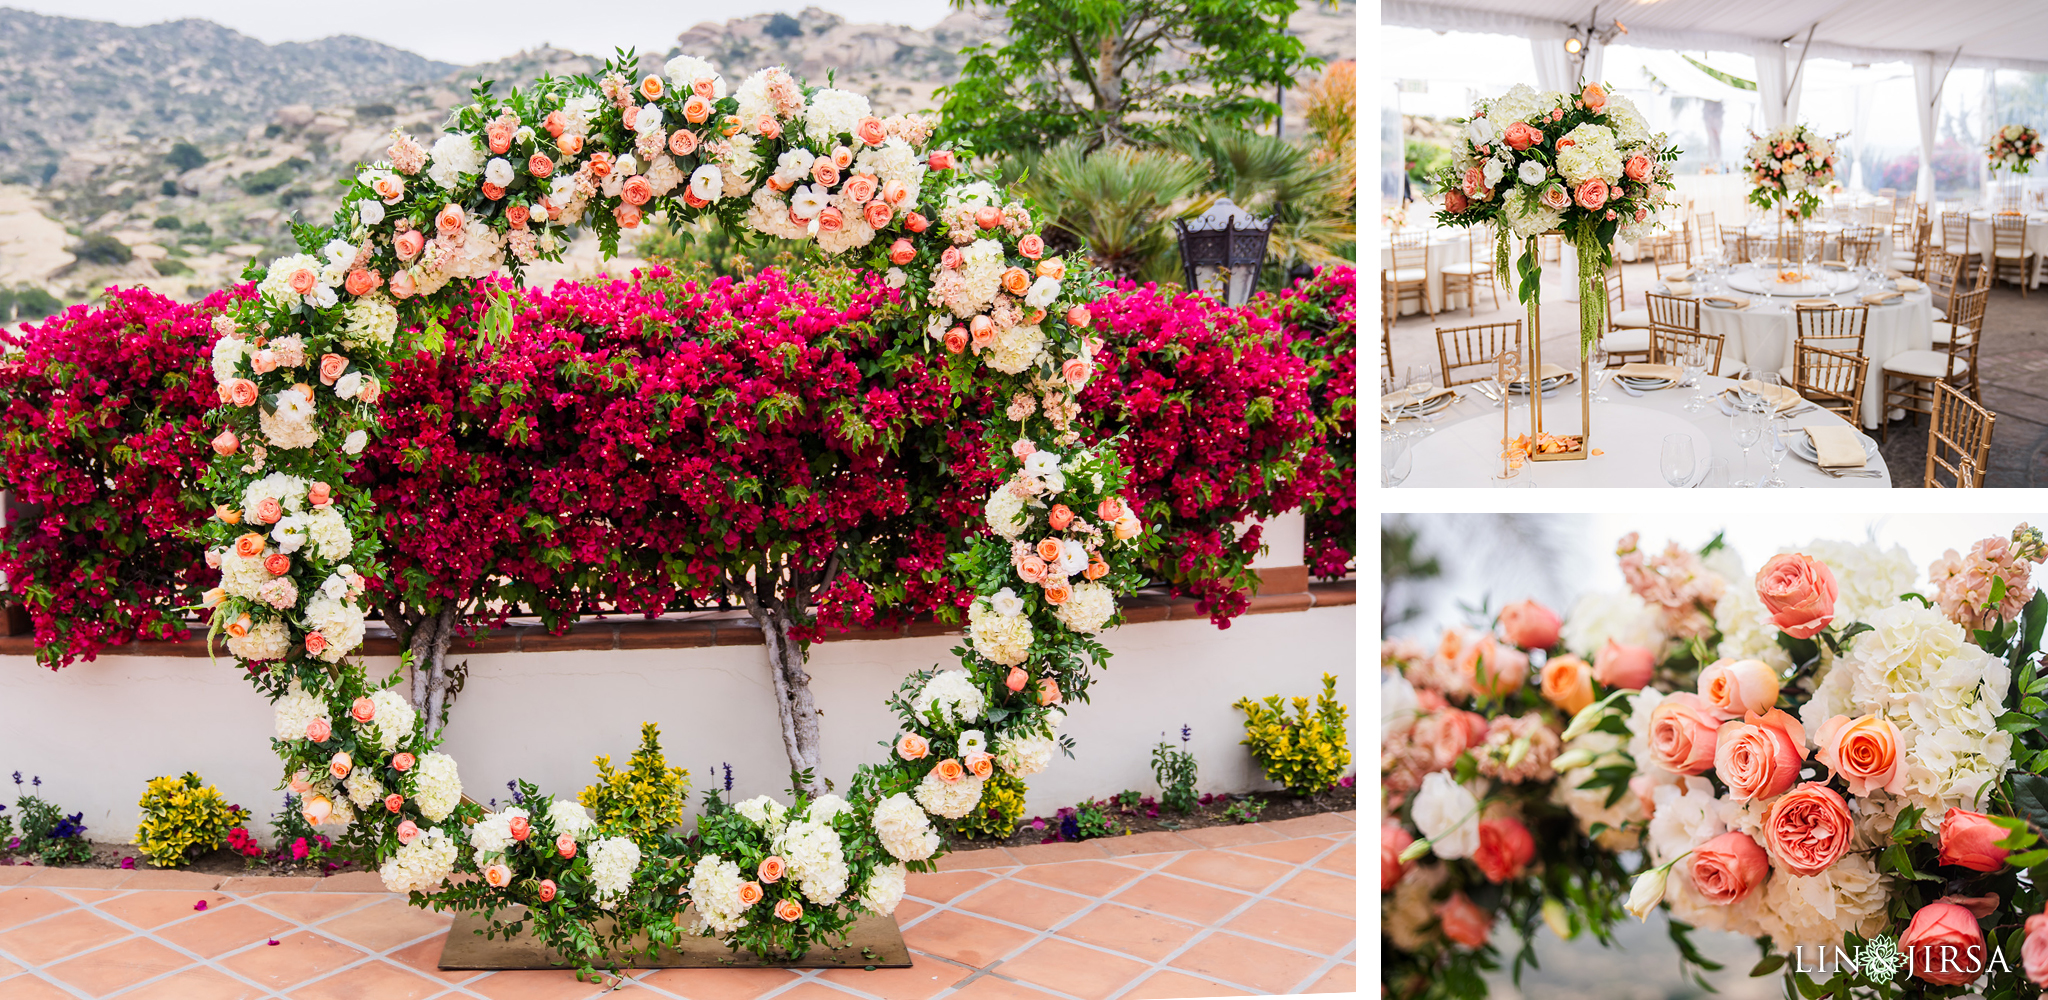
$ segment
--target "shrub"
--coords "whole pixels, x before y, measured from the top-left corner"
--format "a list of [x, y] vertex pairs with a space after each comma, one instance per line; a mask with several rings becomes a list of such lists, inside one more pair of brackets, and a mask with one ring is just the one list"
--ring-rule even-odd
[[173, 145], [165, 160], [181, 172], [192, 170], [207, 162], [207, 158], [197, 146], [188, 142], [180, 142]]
[[1232, 801], [1222, 813], [1223, 817], [1239, 824], [1248, 824], [1256, 821], [1268, 804], [1266, 800], [1247, 797]]
[[57, 804], [39, 796], [41, 777], [35, 776], [31, 784], [39, 793], [23, 793], [21, 772], [17, 771], [12, 774], [17, 788], [18, 834], [5, 842], [6, 852], [16, 856], [37, 858], [44, 865], [80, 863], [91, 858], [91, 844], [85, 838], [86, 828], [82, 821], [82, 812], [65, 815]]
[[67, 251], [83, 262], [112, 266], [126, 265], [134, 258], [131, 249], [113, 236], [105, 234], [91, 234], [82, 238], [78, 244], [68, 247]]
[[286, 161], [261, 170], [242, 175], [236, 181], [248, 195], [261, 195], [273, 192], [292, 182], [301, 169], [309, 165], [304, 159], [293, 157]]
[[688, 804], [689, 773], [686, 769], [667, 767], [660, 745], [658, 725], [643, 722], [641, 747], [632, 756], [627, 771], [613, 771], [609, 755], [600, 756], [593, 761], [598, 771], [597, 781], [584, 789], [578, 799], [595, 817], [599, 830], [608, 835], [621, 835], [647, 846], [663, 832], [681, 823], [683, 810]]
[[1196, 805], [1197, 760], [1191, 751], [1184, 748], [1191, 738], [1191, 727], [1184, 725], [1181, 732], [1183, 748], [1176, 748], [1164, 739], [1152, 750], [1152, 766], [1156, 781], [1162, 790], [1161, 799], [1162, 804], [1184, 815], [1193, 811]]
[[1320, 267], [1313, 276], [1273, 296], [1260, 294], [1249, 307], [1267, 313], [1283, 324], [1288, 349], [1310, 366], [1307, 390], [1315, 416], [1317, 445], [1329, 462], [1320, 464], [1322, 479], [1305, 511], [1305, 560], [1312, 574], [1322, 579], [1339, 579], [1352, 569], [1356, 539], [1356, 272], [1352, 267]]
[[196, 854], [220, 847], [249, 815], [247, 811], [228, 803], [213, 786], [204, 784], [197, 774], [189, 772], [180, 777], [151, 778], [139, 803], [143, 817], [135, 835], [139, 852], [157, 867], [168, 868], [183, 866]]
[[978, 810], [960, 820], [956, 827], [964, 835], [1000, 839], [1010, 837], [1022, 822], [1027, 783], [1009, 771], [999, 769], [985, 782]]
[[166, 215], [157, 218], [153, 224], [154, 228], [174, 231], [182, 229], [182, 221], [173, 215]]
[[1240, 743], [1249, 747], [1267, 778], [1300, 795], [1314, 795], [1335, 786], [1352, 759], [1346, 741], [1345, 723], [1349, 710], [1335, 698], [1335, 676], [1326, 673], [1314, 716], [1310, 715], [1307, 697], [1291, 698], [1295, 716], [1288, 717], [1277, 694], [1265, 698], [1262, 705], [1244, 697], [1233, 705], [1245, 713], [1247, 737]]

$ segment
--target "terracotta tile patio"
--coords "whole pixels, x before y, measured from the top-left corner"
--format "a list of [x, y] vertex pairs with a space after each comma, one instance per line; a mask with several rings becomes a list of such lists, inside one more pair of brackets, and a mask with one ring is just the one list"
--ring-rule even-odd
[[[1349, 813], [1242, 827], [953, 855], [936, 875], [913, 875], [898, 917], [915, 964], [901, 970], [660, 970], [635, 973], [627, 997], [675, 997], [693, 1000], [941, 1000], [1128, 1000], [1356, 990], [1356, 819]], [[364, 873], [325, 879], [224, 878], [183, 873], [0, 867], [0, 998], [293, 998], [297, 999], [475, 997], [490, 1000], [577, 1000], [603, 992], [563, 971], [445, 972], [435, 968], [451, 917], [412, 909]]]

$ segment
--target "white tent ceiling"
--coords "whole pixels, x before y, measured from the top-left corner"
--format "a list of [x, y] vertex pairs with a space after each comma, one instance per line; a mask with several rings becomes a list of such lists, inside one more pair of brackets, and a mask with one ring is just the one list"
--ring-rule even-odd
[[1597, 15], [1600, 27], [1619, 19], [1629, 30], [1615, 44], [1697, 50], [1752, 51], [1759, 42], [1786, 42], [1795, 61], [1812, 31], [1809, 56], [1868, 62], [1937, 57], [1941, 66], [1992, 67], [2048, 73], [2048, 3], [2043, 0], [1604, 0], [1382, 0], [1381, 23], [1408, 27], [1520, 34], [1534, 38], [1565, 37], [1572, 25], [1585, 26]]

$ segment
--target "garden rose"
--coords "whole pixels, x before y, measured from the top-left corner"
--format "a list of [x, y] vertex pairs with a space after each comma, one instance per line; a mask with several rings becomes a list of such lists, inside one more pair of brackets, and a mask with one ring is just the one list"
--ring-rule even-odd
[[1491, 191], [1485, 186], [1484, 175], [1480, 167], [1474, 166], [1467, 168], [1463, 178], [1463, 190], [1466, 195], [1474, 199], [1483, 201], [1491, 198]]
[[1624, 165], [1624, 172], [1629, 179], [1637, 181], [1644, 181], [1649, 177], [1651, 169], [1651, 161], [1646, 155], [1638, 154], [1629, 158]]
[[578, 848], [576, 840], [573, 834], [565, 832], [558, 835], [555, 845], [556, 852], [560, 858], [571, 859], [575, 857]]
[[1005, 687], [1012, 692], [1021, 692], [1029, 681], [1029, 674], [1020, 667], [1013, 666], [1006, 677], [1005, 682]]
[[1798, 779], [1804, 756], [1805, 737], [1803, 728], [1796, 718], [1781, 710], [1772, 709], [1762, 714], [1751, 712], [1740, 722], [1729, 722], [1718, 730], [1714, 764], [1716, 772], [1729, 787], [1729, 797], [1737, 801], [1769, 799], [1789, 789]]
[[876, 179], [873, 174], [859, 173], [851, 176], [841, 191], [854, 201], [864, 203], [874, 199], [877, 187]]
[[754, 126], [754, 131], [763, 137], [772, 140], [781, 136], [782, 128], [778, 120], [770, 113], [757, 116]]
[[1710, 839], [1695, 850], [1690, 862], [1693, 885], [1709, 902], [1719, 905], [1730, 905], [1743, 899], [1764, 882], [1770, 871], [1769, 859], [1763, 848], [1746, 833], [1730, 831]]
[[1774, 800], [1766, 815], [1764, 833], [1772, 854], [1787, 871], [1800, 876], [1816, 875], [1835, 864], [1848, 852], [1853, 834], [1853, 822], [1846, 803], [1838, 793], [1823, 784], [1807, 781]]
[[357, 723], [367, 723], [373, 720], [376, 711], [374, 702], [369, 697], [359, 697], [353, 701], [349, 714]]
[[391, 174], [385, 174], [377, 177], [371, 184], [374, 193], [386, 205], [394, 204], [403, 197], [404, 189], [404, 182], [402, 178]]
[[298, 294], [303, 295], [311, 293], [318, 284], [317, 277], [312, 270], [305, 268], [299, 268], [291, 273], [288, 278], [289, 287]]
[[1540, 691], [1544, 698], [1569, 714], [1575, 715], [1595, 701], [1590, 667], [1581, 659], [1571, 656], [1555, 656], [1545, 661], [1540, 674]]
[[1699, 676], [1699, 695], [1724, 719], [1739, 718], [1750, 712], [1765, 712], [1776, 703], [1779, 691], [1779, 679], [1773, 668], [1759, 660], [1730, 660], [1722, 659], [1706, 667]]
[[1035, 555], [1027, 555], [1018, 560], [1016, 567], [1020, 577], [1027, 583], [1037, 583], [1042, 582], [1047, 571], [1046, 562]]
[[304, 643], [308, 653], [317, 655], [327, 649], [328, 641], [322, 633], [316, 631], [308, 634]]
[[1396, 820], [1388, 819], [1383, 822], [1381, 840], [1382, 860], [1382, 893], [1390, 892], [1410, 867], [1399, 860], [1400, 854], [1413, 844], [1414, 839]]
[[331, 736], [331, 726], [327, 719], [320, 717], [316, 717], [308, 721], [305, 731], [306, 738], [312, 743], [325, 743]]
[[614, 167], [614, 157], [609, 152], [600, 151], [592, 153], [586, 167], [593, 179], [602, 180], [610, 175]]
[[1607, 95], [1603, 87], [1596, 83], [1588, 83], [1582, 92], [1581, 100], [1587, 110], [1597, 113], [1601, 112], [1607, 104]]
[[241, 378], [233, 378], [225, 385], [225, 394], [227, 401], [238, 407], [247, 407], [256, 403], [260, 394], [259, 389], [253, 381]]
[[770, 855], [762, 860], [757, 868], [757, 873], [761, 882], [768, 884], [773, 884], [781, 879], [786, 870], [786, 862], [778, 856]]
[[1557, 645], [1561, 626], [1558, 616], [1549, 609], [1530, 599], [1506, 605], [1501, 611], [1500, 620], [1503, 632], [1510, 642], [1523, 649], [1549, 649]]
[[623, 182], [621, 189], [621, 198], [628, 204], [636, 206], [645, 205], [653, 196], [652, 183], [643, 175], [634, 175]]
[[1548, 208], [1555, 210], [1562, 210], [1570, 206], [1571, 200], [1570, 194], [1561, 183], [1553, 182], [1545, 187], [1541, 195], [1541, 201]]
[[1489, 938], [1494, 914], [1474, 904], [1462, 891], [1456, 891], [1443, 903], [1437, 905], [1436, 911], [1445, 936], [1454, 942], [1473, 949], [1483, 948]]
[[1122, 515], [1124, 511], [1123, 503], [1119, 497], [1111, 496], [1100, 501], [1096, 509], [1097, 517], [1105, 522], [1113, 521]]
[[485, 130], [488, 147], [493, 154], [502, 154], [508, 151], [513, 140], [515, 129], [513, 125], [502, 121], [493, 121], [487, 125]]
[[1606, 181], [1598, 176], [1586, 179], [1578, 188], [1575, 197], [1580, 206], [1590, 210], [1598, 210], [1604, 206], [1608, 197], [1608, 186]]
[[[401, 261], [409, 262], [417, 258], [424, 249], [425, 237], [420, 230], [411, 230], [394, 236], [394, 250]], [[396, 290], [398, 277], [394, 275], [393, 286]]]
[[922, 759], [929, 753], [929, 742], [921, 735], [914, 733], [904, 733], [897, 742], [896, 749], [897, 754], [906, 761]]
[[893, 210], [887, 202], [878, 199], [869, 202], [865, 205], [864, 212], [865, 221], [871, 228], [878, 229], [885, 228], [893, 216]]
[[495, 888], [505, 888], [509, 886], [512, 880], [512, 873], [510, 868], [502, 863], [493, 863], [485, 867], [483, 874], [487, 884]]
[[930, 153], [927, 159], [928, 168], [933, 171], [951, 169], [955, 164], [953, 153], [949, 150], [935, 150]]
[[345, 779], [353, 768], [352, 755], [346, 751], [337, 751], [330, 760], [329, 771], [333, 778], [337, 780]]
[[289, 572], [291, 566], [290, 557], [281, 553], [272, 553], [264, 558], [264, 570], [273, 576], [282, 576]]
[[1937, 901], [1919, 909], [1897, 943], [1900, 951], [1909, 953], [1914, 976], [1930, 983], [1950, 986], [1967, 984], [1982, 974], [1986, 955], [1983, 935], [1977, 917], [1968, 909], [1953, 902]]
[[1002, 224], [1002, 210], [994, 206], [984, 206], [975, 210], [974, 216], [977, 226], [982, 229], [996, 229]]
[[1048, 512], [1048, 523], [1055, 530], [1064, 530], [1073, 522], [1074, 516], [1072, 510], [1064, 504], [1055, 504]]
[[670, 151], [677, 156], [688, 156], [696, 150], [698, 143], [696, 134], [686, 129], [678, 129], [670, 135], [668, 143]]
[[864, 116], [858, 120], [852, 134], [863, 144], [873, 146], [879, 146], [888, 138], [882, 122], [874, 116]]
[[1501, 134], [1501, 141], [1517, 152], [1525, 151], [1532, 146], [1540, 143], [1543, 137], [1541, 130], [1523, 121], [1516, 121], [1509, 124]]
[[2022, 947], [2022, 967], [2028, 979], [2037, 985], [2048, 985], [2048, 913], [2030, 915], [2025, 922], [2025, 938]]
[[775, 905], [774, 912], [776, 917], [786, 922], [794, 922], [801, 918], [803, 910], [800, 904], [793, 899], [784, 898]]
[[1648, 648], [1620, 645], [1610, 636], [1595, 657], [1593, 668], [1594, 679], [1604, 686], [1637, 691], [1647, 685], [1654, 670], [1654, 654]]
[[396, 836], [403, 846], [411, 843], [422, 833], [412, 820], [402, 820], [396, 830]]
[[1107, 575], [1110, 571], [1109, 565], [1097, 555], [1091, 553], [1091, 560], [1088, 566], [1083, 572], [1084, 579], [1097, 580]]
[[849, 147], [842, 145], [834, 148], [831, 154], [831, 158], [835, 166], [843, 170], [847, 169], [852, 163], [854, 155]]
[[613, 213], [621, 228], [637, 228], [642, 220], [642, 212], [639, 207], [631, 204], [621, 204], [614, 209]]
[[508, 822], [508, 831], [514, 841], [524, 841], [531, 833], [531, 822], [526, 816], [514, 816]]
[[416, 761], [414, 755], [408, 752], [401, 752], [394, 755], [391, 762], [393, 769], [401, 773], [408, 771], [413, 767]]
[[1002, 272], [1000, 280], [1002, 288], [1013, 295], [1021, 295], [1028, 290], [1031, 284], [1031, 275], [1023, 269], [1018, 267], [1011, 267]]
[[1056, 680], [1050, 677], [1040, 678], [1038, 697], [1039, 706], [1047, 706], [1060, 703], [1062, 699], [1061, 691]]
[[1533, 836], [1519, 820], [1509, 817], [1502, 817], [1483, 821], [1479, 825], [1479, 846], [1470, 856], [1489, 882], [1500, 883], [1519, 875], [1536, 854]]
[[966, 348], [968, 340], [967, 330], [956, 326], [949, 329], [943, 336], [943, 341], [945, 348], [949, 353], [956, 354], [962, 353]]
[[813, 160], [811, 167], [811, 173], [814, 180], [819, 184], [829, 188], [839, 183], [839, 169], [829, 158], [819, 157]]
[[1846, 780], [1851, 795], [1863, 796], [1882, 788], [1895, 795], [1905, 791], [1907, 772], [1899, 763], [1900, 733], [1894, 724], [1881, 716], [1867, 715], [1854, 720], [1838, 715], [1824, 721], [1813, 738], [1817, 748], [1813, 758]]
[[1444, 203], [1445, 211], [1452, 214], [1464, 213], [1469, 206], [1469, 200], [1459, 189], [1449, 189], [1444, 192]]
[[526, 205], [514, 204], [506, 207], [505, 216], [512, 229], [519, 230], [526, 229], [531, 216], [531, 211]]
[[[259, 500], [253, 512], [253, 517], [256, 522], [264, 524], [274, 524], [282, 518], [283, 509], [280, 501], [273, 497], [265, 497]], [[244, 555], [252, 555], [255, 553], [244, 553]]]
[[327, 353], [322, 356], [319, 363], [319, 377], [323, 384], [331, 386], [339, 379], [346, 370], [350, 362], [347, 357], [331, 353]]
[[1713, 767], [1717, 745], [1716, 738], [1719, 720], [1701, 698], [1689, 692], [1679, 692], [1666, 697], [1651, 711], [1648, 741], [1651, 759], [1658, 765], [1676, 774], [1699, 775]]
[[[738, 888], [738, 899], [741, 905], [749, 907], [758, 903], [764, 896], [764, 891], [760, 883], [755, 881], [745, 881]], [[781, 909], [778, 905], [778, 914]]]
[[366, 295], [381, 284], [381, 278], [377, 272], [363, 268], [356, 268], [350, 271], [343, 285], [350, 295], [359, 296]]
[[1071, 385], [1078, 387], [1084, 386], [1092, 373], [1092, 366], [1087, 362], [1079, 358], [1070, 358], [1062, 362], [1061, 369], [1062, 378]]
[[1985, 814], [1952, 807], [1944, 815], [1939, 832], [1940, 849], [1938, 864], [1955, 865], [1986, 873], [1998, 871], [2005, 866], [2009, 850], [1996, 846], [1996, 841], [2005, 839], [2011, 832], [1996, 824]]
[[558, 892], [558, 885], [551, 879], [542, 879], [538, 887], [538, 898], [541, 903], [551, 902], [556, 896]]
[[386, 796], [384, 800], [384, 804], [388, 812], [395, 814], [399, 812], [403, 805], [404, 799], [403, 795], [395, 792]]
[[1788, 635], [1801, 639], [1809, 638], [1826, 628], [1834, 616], [1838, 590], [1832, 571], [1824, 562], [1801, 553], [1778, 554], [1766, 562], [1755, 578], [1758, 595], [1775, 624]]

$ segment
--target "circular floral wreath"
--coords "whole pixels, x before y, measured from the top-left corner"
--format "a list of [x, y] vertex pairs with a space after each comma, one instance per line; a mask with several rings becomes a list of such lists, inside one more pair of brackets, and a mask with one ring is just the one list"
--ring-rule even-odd
[[[966, 170], [963, 151], [932, 144], [935, 118], [875, 115], [861, 94], [807, 86], [779, 67], [758, 71], [731, 88], [708, 62], [683, 55], [637, 80], [633, 53], [622, 52], [597, 79], [548, 77], [500, 101], [482, 84], [431, 146], [395, 132], [386, 158], [349, 178], [332, 226], [294, 228], [301, 252], [249, 270], [256, 289], [217, 317], [211, 364], [222, 396], [206, 485], [218, 506], [205, 531], [222, 583], [206, 595], [213, 631], [276, 705], [276, 750], [308, 821], [342, 827], [341, 843], [378, 859], [385, 885], [430, 906], [497, 911], [522, 905], [547, 945], [586, 971], [638, 932], [657, 945], [695, 931], [759, 953], [797, 954], [865, 912], [892, 913], [909, 870], [928, 870], [944, 846], [932, 820], [967, 816], [996, 768], [1021, 776], [1044, 769], [1057, 745], [1063, 697], [1085, 697], [1090, 670], [1107, 657], [1094, 635], [1117, 621], [1116, 596], [1142, 582], [1128, 558], [1143, 528], [1120, 496], [1126, 475], [1112, 443], [1081, 447], [1075, 396], [1095, 368], [1088, 303], [1099, 294], [1096, 272], [1048, 254], [1027, 207]], [[708, 218], [733, 231], [814, 244], [821, 253], [873, 271], [929, 316], [924, 336], [972, 390], [994, 389], [1005, 410], [1004, 484], [987, 499], [988, 536], [958, 559], [976, 590], [960, 668], [914, 674], [890, 703], [904, 723], [885, 763], [861, 766], [845, 794], [715, 804], [693, 836], [621, 836], [576, 804], [524, 788], [519, 804], [490, 814], [464, 797], [457, 767], [390, 677], [373, 681], [361, 663], [366, 579], [379, 572], [372, 502], [346, 476], [378, 424], [377, 403], [398, 350], [439, 349], [456, 300], [477, 278], [560, 257], [578, 226], [595, 231], [605, 252], [656, 211], [678, 224]]]

